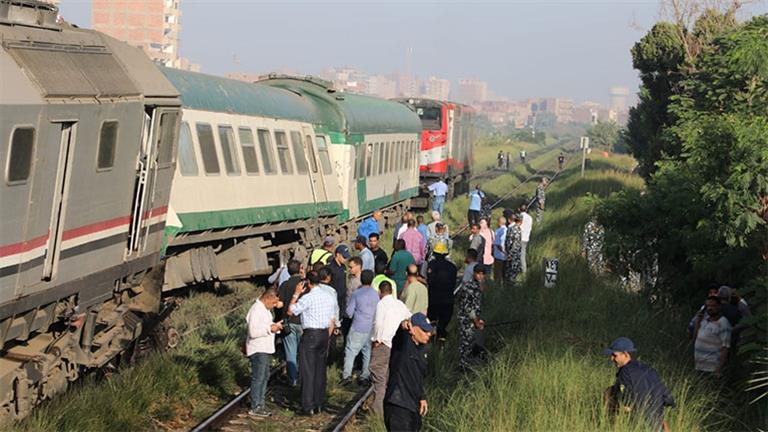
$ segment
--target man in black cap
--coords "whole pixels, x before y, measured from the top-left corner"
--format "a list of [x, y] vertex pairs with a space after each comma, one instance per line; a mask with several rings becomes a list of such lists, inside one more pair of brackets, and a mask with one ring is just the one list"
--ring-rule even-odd
[[614, 413], [620, 410], [635, 415], [640, 415], [653, 430], [666, 432], [670, 429], [663, 419], [664, 406], [675, 407], [675, 401], [656, 371], [651, 367], [632, 358], [635, 348], [633, 343], [629, 338], [619, 337], [611, 343], [609, 347], [604, 350], [604, 354], [610, 356], [611, 360], [618, 369], [614, 385], [608, 388], [605, 393], [605, 397], [609, 412]]
[[424, 382], [427, 372], [427, 356], [429, 341], [433, 328], [423, 313], [414, 313], [409, 320], [404, 320], [392, 341], [391, 355], [389, 366], [389, 377], [384, 402], [384, 418], [387, 431], [420, 431], [423, 417], [427, 414], [428, 406], [424, 390]]

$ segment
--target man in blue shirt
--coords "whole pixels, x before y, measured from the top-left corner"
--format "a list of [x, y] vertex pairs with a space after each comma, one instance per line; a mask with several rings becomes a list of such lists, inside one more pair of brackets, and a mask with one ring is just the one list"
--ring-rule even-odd
[[380, 235], [380, 229], [379, 222], [382, 217], [382, 212], [378, 210], [375, 210], [372, 215], [364, 220], [360, 225], [357, 230], [358, 235], [368, 239], [371, 234], [375, 233]]
[[506, 218], [502, 216], [498, 220], [498, 227], [495, 233], [492, 251], [494, 259], [493, 276], [494, 280], [499, 281], [503, 281], [503, 267], [507, 257], [505, 250], [505, 244], [507, 228], [506, 223]]
[[480, 190], [480, 185], [476, 185], [475, 189], [469, 192], [469, 201], [470, 199], [468, 214], [468, 224], [470, 225], [479, 223], [482, 207], [482, 201], [486, 195]]
[[656, 371], [651, 367], [632, 358], [635, 348], [633, 342], [625, 337], [619, 337], [611, 343], [609, 347], [604, 350], [604, 354], [610, 356], [613, 363], [618, 369], [614, 385], [606, 390], [605, 396], [609, 412], [614, 413], [618, 411], [640, 416], [652, 430], [660, 431], [661, 430], [668, 431], [668, 427], [663, 418], [664, 406], [675, 407], [675, 401]]
[[438, 211], [442, 215], [444, 211], [444, 205], [446, 197], [448, 191], [448, 187], [446, 183], [441, 179], [436, 182], [430, 185], [428, 189], [432, 195], [433, 198], [432, 203], [432, 210]]
[[374, 271], [375, 267], [375, 258], [372, 251], [368, 248], [367, 241], [368, 238], [363, 236], [358, 236], [355, 241], [354, 247], [358, 252], [359, 256], [362, 261], [362, 269]]
[[370, 373], [369, 368], [371, 353], [371, 337], [377, 305], [379, 301], [379, 293], [371, 287], [374, 276], [373, 270], [364, 270], [361, 274], [361, 287], [353, 292], [346, 309], [346, 315], [353, 319], [347, 339], [341, 385], [350, 384], [355, 359], [360, 352], [363, 356], [362, 371], [359, 378], [362, 385], [369, 384]]
[[419, 214], [416, 218], [417, 224], [417, 230], [422, 236], [424, 240], [424, 241], [426, 245], [429, 239], [429, 231], [428, 227], [424, 222], [424, 216]]

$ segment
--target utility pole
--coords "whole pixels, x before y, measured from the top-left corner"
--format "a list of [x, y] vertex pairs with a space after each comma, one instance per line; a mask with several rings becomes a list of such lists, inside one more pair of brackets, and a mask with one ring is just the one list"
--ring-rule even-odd
[[589, 137], [583, 136], [580, 139], [580, 148], [582, 152], [581, 177], [583, 178], [584, 177], [586, 156], [589, 146]]

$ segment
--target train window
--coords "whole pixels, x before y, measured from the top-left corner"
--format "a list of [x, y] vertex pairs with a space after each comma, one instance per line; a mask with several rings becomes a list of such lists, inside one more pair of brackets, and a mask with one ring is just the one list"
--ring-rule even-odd
[[293, 167], [291, 162], [290, 151], [287, 138], [286, 133], [281, 131], [275, 131], [275, 137], [277, 146], [278, 158], [280, 165], [282, 174], [293, 174]]
[[297, 172], [301, 174], [306, 174], [308, 171], [307, 161], [300, 133], [297, 131], [292, 131], [290, 135], [292, 147], [296, 165]]
[[180, 129], [178, 156], [179, 166], [179, 170], [182, 176], [194, 176], [198, 175], [198, 167], [194, 150], [190, 128], [187, 122], [183, 122]]
[[308, 157], [311, 167], [313, 173], [317, 173], [318, 169], [317, 162], [312, 141], [312, 137], [309, 135], [305, 135], [305, 141], [306, 145], [309, 152]]
[[441, 107], [417, 107], [417, 113], [421, 120], [423, 128], [429, 130], [437, 130], [441, 129]]
[[322, 168], [324, 174], [328, 175], [332, 173], [332, 169], [330, 159], [328, 145], [325, 137], [320, 135], [316, 135], [316, 141], [319, 155]]
[[374, 144], [370, 143], [366, 145], [365, 164], [366, 169], [365, 172], [367, 177], [373, 176], [372, 167], [373, 145]]
[[247, 174], [258, 174], [259, 172], [258, 159], [253, 134], [251, 129], [246, 127], [242, 127], [238, 129], [238, 133], [246, 171]]
[[212, 128], [210, 124], [204, 123], [197, 123], [196, 128], [199, 146], [200, 146], [204, 169], [207, 174], [220, 174], [220, 169], [218, 159], [216, 152]]
[[389, 157], [388, 172], [394, 172], [396, 165], [396, 159], [395, 161], [396, 156], [395, 152], [396, 148], [396, 143], [394, 142], [390, 142], [389, 144], [388, 142], [389, 152]]
[[21, 127], [15, 129], [12, 134], [10, 151], [7, 169], [7, 182], [10, 184], [22, 184], [27, 181], [31, 173], [34, 151], [35, 130], [31, 127]]
[[272, 174], [276, 173], [275, 159], [272, 144], [271, 135], [268, 129], [258, 129], [257, 132], [264, 170], [266, 174]]
[[101, 126], [99, 143], [97, 157], [97, 170], [108, 170], [114, 166], [115, 154], [118, 130], [118, 121], [104, 121]]
[[376, 175], [380, 175], [384, 173], [384, 147], [383, 143], [377, 143], [376, 146], [377, 150], [376, 153], [377, 161], [378, 159]]
[[160, 134], [159, 139], [157, 142], [158, 147], [157, 152], [157, 160], [159, 164], [168, 164], [173, 162], [176, 127], [179, 111], [163, 112], [160, 118]]
[[404, 143], [403, 141], [398, 141], [398, 159], [397, 157], [398, 165], [398, 171], [400, 171], [404, 169], [405, 168], [406, 154]]
[[229, 126], [218, 126], [219, 143], [224, 160], [226, 169], [228, 175], [240, 175], [241, 172], [238, 155], [235, 145], [236, 146], [233, 129]]

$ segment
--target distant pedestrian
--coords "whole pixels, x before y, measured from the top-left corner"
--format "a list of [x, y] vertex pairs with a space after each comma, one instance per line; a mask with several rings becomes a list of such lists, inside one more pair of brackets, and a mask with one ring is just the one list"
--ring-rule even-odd
[[422, 423], [422, 418], [429, 411], [424, 389], [424, 382], [427, 372], [427, 355], [429, 342], [433, 328], [424, 315], [416, 312], [409, 320], [404, 320], [393, 339], [389, 369], [389, 376], [384, 403], [384, 419], [387, 430], [391, 432], [398, 431], [420, 431]]
[[706, 302], [706, 313], [700, 310], [694, 328], [694, 351], [695, 369], [706, 374], [710, 374], [717, 378], [721, 377], [726, 364], [731, 343], [731, 334], [732, 328], [727, 318], [721, 315], [721, 303], [717, 297], [709, 297]]
[[527, 273], [527, 249], [530, 239], [533, 224], [533, 220], [528, 211], [527, 205], [522, 205], [519, 212], [522, 221], [520, 225], [521, 233], [521, 273]]
[[510, 152], [508, 152], [506, 153], [505, 162], [505, 170], [509, 171], [511, 166], [511, 156]]
[[484, 239], [484, 247], [482, 253], [482, 262], [486, 267], [486, 275], [491, 273], [494, 261], [493, 252], [493, 246], [495, 235], [493, 231], [489, 228], [488, 223], [486, 219], [481, 219], [479, 223], [480, 227], [479, 235]]
[[563, 153], [560, 153], [558, 157], [558, 169], [561, 170], [564, 168], [565, 161], [565, 157]]
[[297, 316], [288, 314], [288, 307], [298, 284], [304, 277], [304, 273], [302, 267], [302, 263], [296, 260], [290, 260], [286, 266], [288, 274], [290, 275], [289, 279], [282, 283], [279, 288], [278, 293], [281, 305], [277, 314], [286, 330], [281, 333], [282, 339], [282, 344], [286, 362], [287, 378], [289, 386], [294, 387], [298, 385], [298, 360], [299, 344], [302, 334], [301, 319]]
[[380, 227], [379, 222], [383, 216], [381, 210], [375, 210], [371, 216], [367, 218], [362, 222], [358, 228], [357, 235], [367, 239], [372, 233], [380, 234]]
[[379, 286], [379, 294], [380, 300], [376, 307], [372, 337], [373, 342], [369, 369], [373, 384], [374, 399], [370, 409], [379, 416], [383, 416], [384, 411], [383, 407], [389, 373], [389, 367], [392, 339], [403, 321], [409, 319], [411, 314], [406, 305], [395, 297], [390, 281], [383, 281]]
[[268, 417], [273, 414], [266, 408], [266, 390], [269, 377], [269, 366], [275, 350], [275, 334], [283, 330], [283, 322], [273, 322], [271, 312], [280, 302], [275, 290], [271, 288], [266, 290], [252, 306], [246, 317], [248, 332], [246, 344], [246, 354], [250, 360], [252, 372], [250, 392], [251, 402], [251, 408], [247, 414], [260, 417]]
[[437, 323], [437, 334], [438, 340], [444, 341], [447, 337], [447, 327], [452, 317], [454, 301], [454, 293], [457, 277], [457, 267], [447, 259], [448, 250], [446, 245], [442, 243], [438, 243], [433, 250], [433, 259], [429, 262], [427, 270], [428, 302], [428, 316], [430, 320]]
[[414, 313], [420, 312], [427, 315], [428, 305], [429, 304], [427, 287], [421, 282], [420, 277], [419, 268], [414, 264], [407, 267], [407, 280], [401, 296], [403, 301], [411, 312]]
[[414, 257], [412, 255], [406, 248], [406, 242], [402, 239], [397, 239], [395, 246], [395, 250], [390, 261], [388, 275], [390, 275], [395, 282], [398, 288], [400, 289], [404, 286], [406, 277], [406, 271], [408, 266], [415, 263]]
[[366, 385], [370, 377], [369, 367], [371, 354], [371, 333], [373, 329], [374, 318], [380, 295], [371, 286], [374, 275], [373, 271], [365, 270], [361, 276], [362, 285], [351, 297], [346, 309], [346, 315], [352, 319], [352, 324], [347, 339], [342, 380], [342, 385], [350, 383], [352, 374], [353, 365], [358, 354], [362, 353], [362, 371], [359, 377], [361, 384]]
[[483, 286], [485, 273], [484, 265], [476, 264], [473, 269], [473, 278], [470, 282], [463, 283], [458, 292], [458, 316], [460, 336], [459, 345], [459, 360], [461, 368], [468, 368], [472, 366], [472, 352], [476, 329], [482, 331], [485, 326], [485, 322], [481, 318], [481, 313]]
[[448, 187], [446, 183], [441, 179], [436, 182], [430, 185], [428, 188], [432, 196], [432, 210], [438, 211], [442, 216], [444, 212], [444, 206], [446, 198], [448, 191]]
[[311, 269], [315, 264], [319, 262], [325, 266], [333, 255], [335, 250], [336, 241], [333, 236], [326, 236], [324, 240], [322, 248], [316, 249], [310, 254], [309, 263]]
[[505, 249], [507, 257], [505, 269], [505, 284], [510, 287], [514, 285], [518, 276], [522, 271], [522, 229], [521, 231], [522, 217], [518, 214], [512, 214], [512, 223], [508, 224], [505, 241]]
[[505, 242], [507, 227], [507, 222], [504, 216], [498, 218], [498, 227], [495, 231], [493, 245], [493, 255], [494, 259], [493, 270], [493, 279], [498, 282], [503, 282], [504, 274], [504, 266], [506, 261]]
[[468, 222], [470, 225], [479, 223], [481, 215], [482, 207], [482, 202], [486, 195], [480, 190], [480, 186], [476, 185], [474, 190], [470, 191], [469, 194]]
[[380, 246], [380, 234], [376, 233], [373, 233], [368, 236], [368, 246], [369, 250], [373, 253], [375, 262], [374, 267], [374, 271], [376, 265], [380, 263], [388, 264], [389, 259], [387, 253]]
[[426, 242], [421, 234], [417, 229], [417, 225], [415, 220], [412, 219], [408, 221], [408, 225], [406, 231], [401, 235], [400, 239], [404, 241], [406, 246], [406, 250], [411, 254], [416, 264], [420, 266], [424, 259], [424, 255], [426, 246]]
[[543, 177], [537, 187], [535, 195], [535, 202], [537, 215], [536, 219], [537, 223], [541, 221], [543, 212], [545, 208], [546, 194], [546, 188], [548, 185], [548, 177]]
[[504, 154], [501, 150], [498, 152], [497, 159], [497, 166], [499, 170], [504, 169], [505, 163], [505, 159]]
[[651, 430], [668, 432], [669, 428], [663, 418], [664, 407], [676, 407], [675, 400], [655, 370], [651, 367], [634, 359], [635, 348], [633, 342], [625, 337], [620, 337], [612, 342], [610, 346], [604, 350], [604, 354], [610, 356], [613, 363], [618, 369], [615, 383], [606, 392], [606, 401], [610, 412], [614, 414], [619, 411], [640, 416]]
[[605, 265], [603, 257], [604, 228], [598, 223], [596, 217], [592, 217], [589, 222], [585, 225], [582, 237], [582, 256], [586, 258], [588, 266], [592, 272], [598, 274], [603, 272]]
[[358, 253], [362, 261], [362, 269], [367, 270], [374, 271], [375, 267], [375, 258], [373, 253], [368, 247], [368, 238], [360, 235], [356, 238], [354, 246]]
[[520, 159], [522, 164], [525, 164], [526, 160], [526, 152], [525, 150], [521, 150], [520, 153]]
[[[329, 338], [334, 329], [335, 302], [333, 296], [318, 289], [320, 282], [318, 272], [310, 271], [307, 275], [307, 282], [302, 281], [297, 285], [289, 307], [289, 314], [300, 316], [303, 330], [300, 346], [299, 361], [301, 373], [301, 398], [303, 413], [307, 415], [314, 415], [319, 413], [324, 402], [327, 379], [326, 370], [326, 362]], [[305, 288], [310, 289], [304, 296]]]

